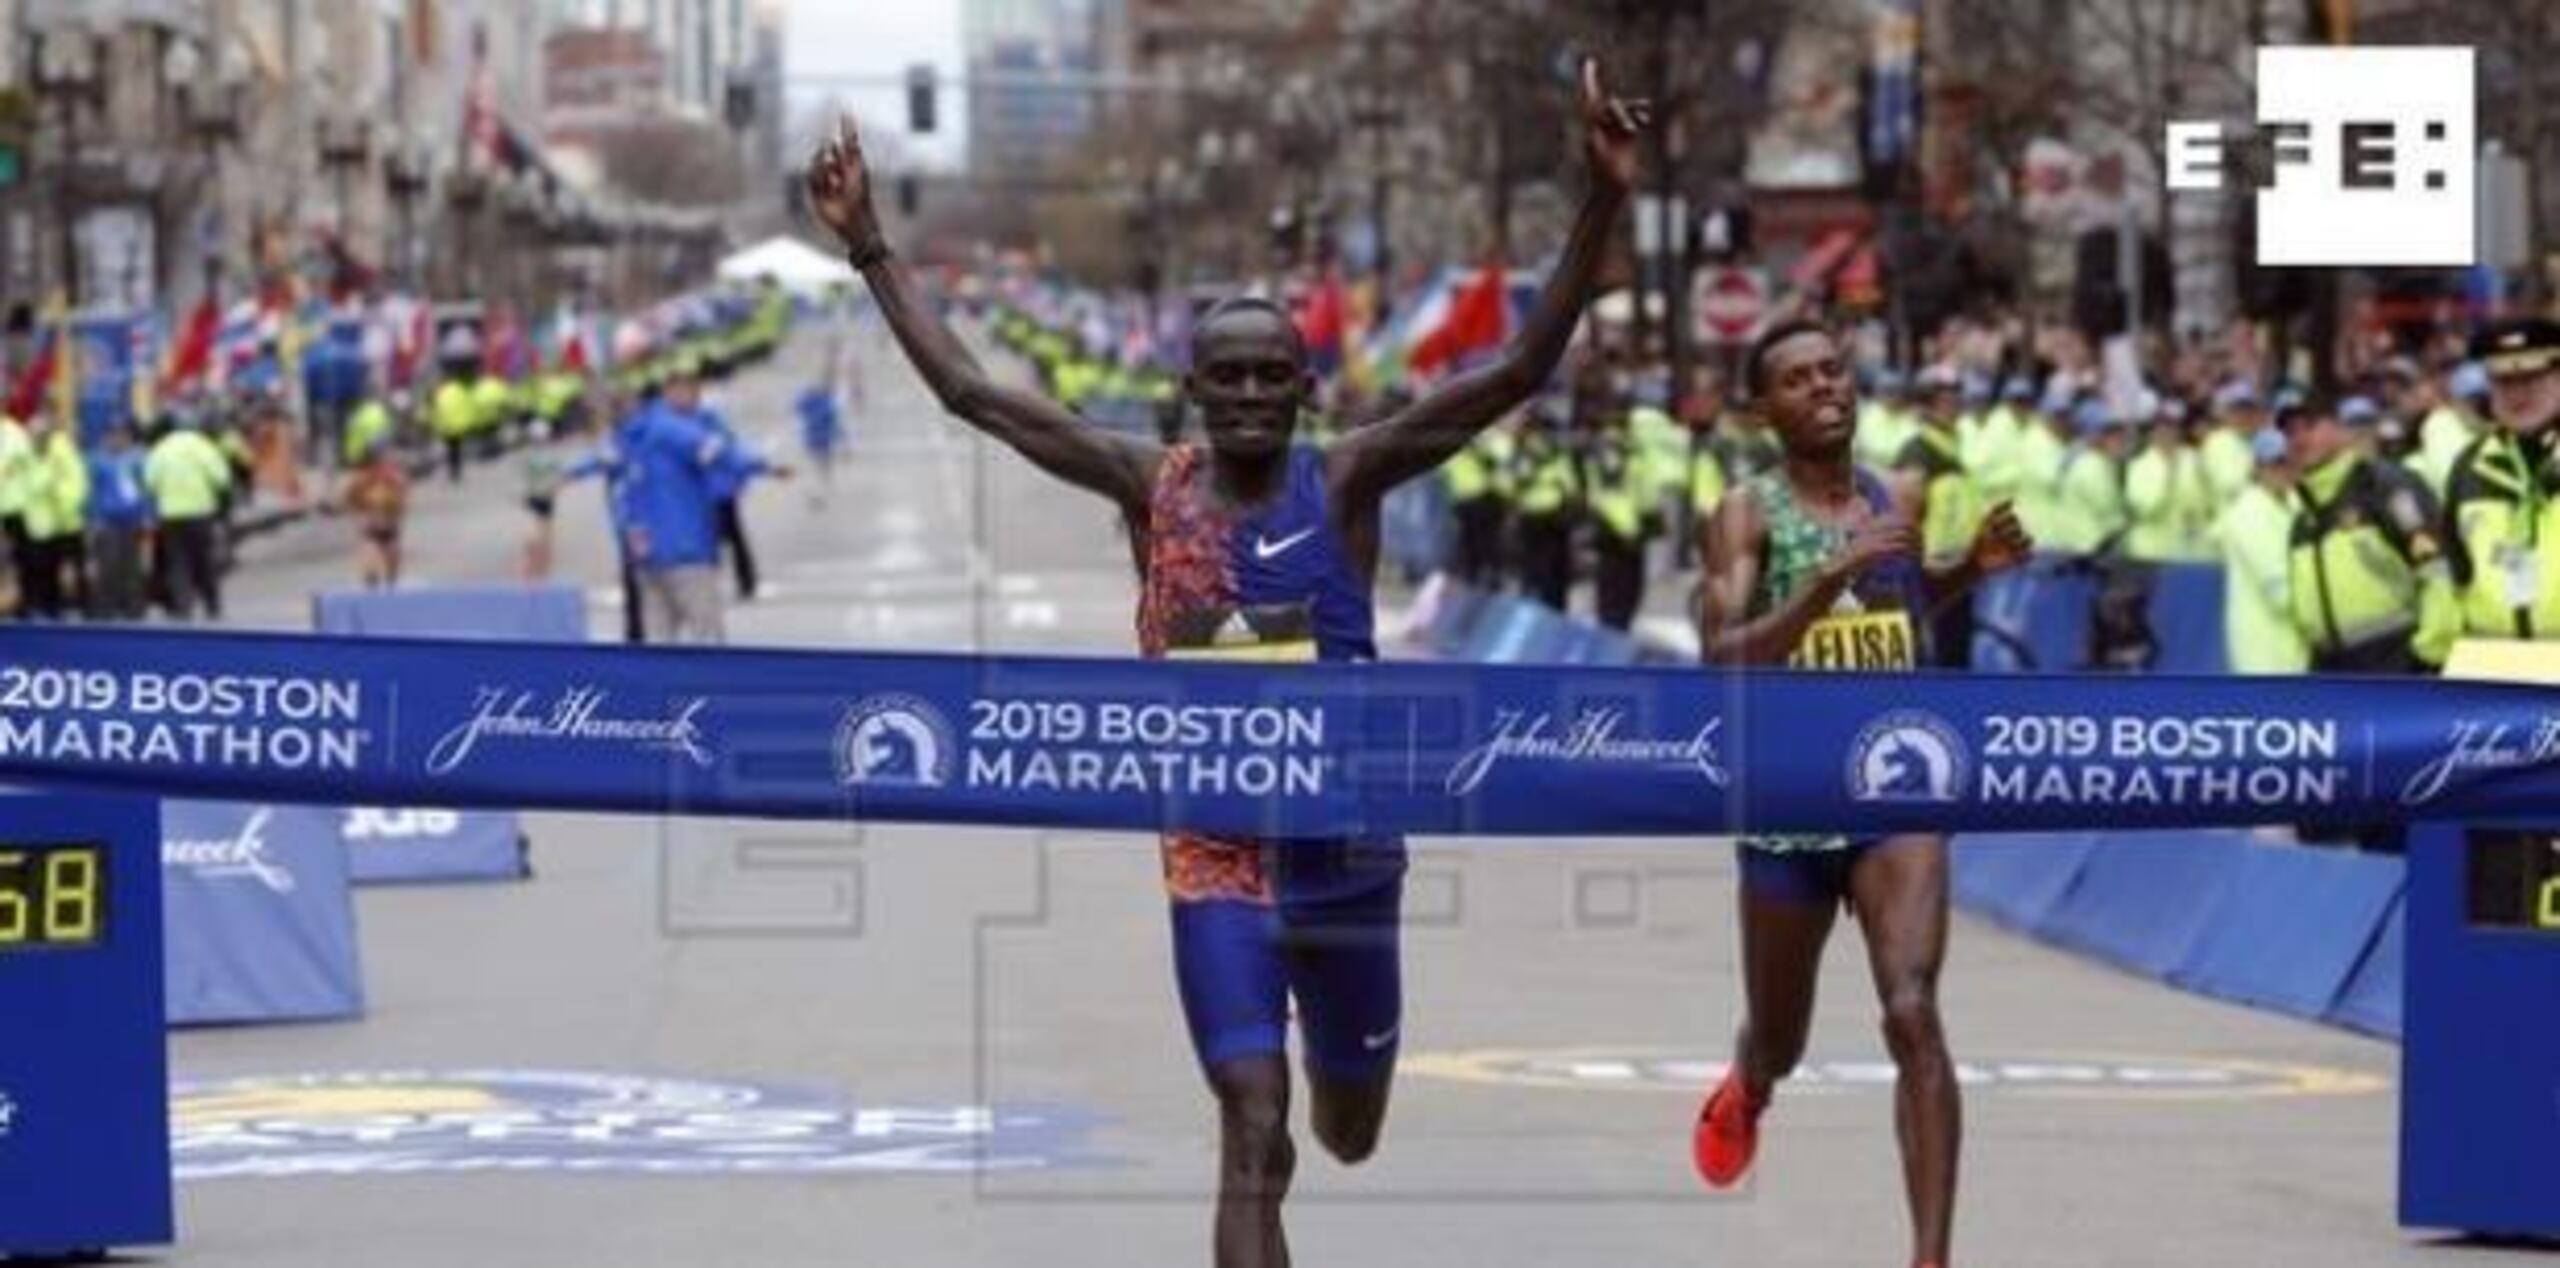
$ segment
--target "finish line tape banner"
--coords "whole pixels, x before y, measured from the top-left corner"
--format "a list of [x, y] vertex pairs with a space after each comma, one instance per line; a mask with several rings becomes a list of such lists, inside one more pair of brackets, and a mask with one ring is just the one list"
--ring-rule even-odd
[[1168, 826], [1273, 838], [1368, 834], [1567, 835], [2016, 830], [2546, 817], [2560, 808], [2560, 695], [2541, 687], [2431, 680], [1807, 674], [1429, 664], [1269, 666], [1078, 659], [642, 648], [12, 626], [0, 631], [0, 776], [208, 799], [602, 811], [1152, 830]]

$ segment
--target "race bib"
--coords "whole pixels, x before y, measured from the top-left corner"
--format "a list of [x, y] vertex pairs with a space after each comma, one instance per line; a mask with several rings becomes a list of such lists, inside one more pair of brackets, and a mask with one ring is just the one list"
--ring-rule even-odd
[[1172, 613], [1166, 628], [1166, 656], [1173, 659], [1311, 663], [1319, 660], [1311, 604], [1301, 602], [1259, 605], [1217, 605], [1184, 609]]
[[1808, 628], [1788, 662], [1791, 668], [1851, 671], [1895, 671], [1916, 668], [1918, 658], [1914, 628], [1908, 612], [1899, 608], [1887, 611], [1832, 615], [1817, 620]]

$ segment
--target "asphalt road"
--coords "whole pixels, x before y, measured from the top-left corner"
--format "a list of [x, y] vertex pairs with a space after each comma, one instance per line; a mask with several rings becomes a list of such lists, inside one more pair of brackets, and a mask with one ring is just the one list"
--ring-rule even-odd
[[[228, 1265], [1171, 1264], [1206, 1262], [1213, 1124], [1178, 1024], [1151, 841], [1086, 833], [688, 822], [531, 815], [537, 878], [522, 885], [363, 890], [358, 902], [370, 1015], [357, 1024], [180, 1033], [182, 1240], [172, 1263]], [[1853, 937], [1830, 957], [1809, 1076], [1780, 1096], [1755, 1182], [1737, 1195], [1706, 1196], [1687, 1171], [1687, 1125], [1737, 1014], [1732, 866], [1723, 846], [1692, 841], [1610, 843], [1419, 843], [1412, 893], [1405, 1073], [1380, 1157], [1350, 1172], [1306, 1148], [1290, 1222], [1299, 1263], [1322, 1265], [1643, 1264], [1880, 1265], [1905, 1263], [1906, 1235], [1874, 1007]], [[2396, 1051], [2350, 1035], [2189, 997], [1966, 924], [1956, 934], [1944, 1002], [1970, 1087], [1959, 1257], [1986, 1266], [2494, 1264], [2506, 1255], [2434, 1245], [2393, 1226]], [[731, 612], [735, 642], [795, 646], [1120, 652], [1131, 646], [1128, 556], [1108, 511], [946, 422], [885, 347], [864, 345], [871, 397], [823, 506], [812, 481], [756, 488], [748, 509], [770, 590]], [[512, 576], [525, 527], [512, 466], [426, 489], [411, 529], [417, 583]], [[311, 590], [352, 578], [351, 529], [315, 522], [252, 544], [233, 601], [242, 623], [301, 628]], [[559, 524], [560, 574], [595, 587], [597, 632], [618, 629], [600, 502], [591, 487], [568, 498]], [[788, 400], [819, 361], [807, 337], [725, 393], [733, 418], [789, 448]]]

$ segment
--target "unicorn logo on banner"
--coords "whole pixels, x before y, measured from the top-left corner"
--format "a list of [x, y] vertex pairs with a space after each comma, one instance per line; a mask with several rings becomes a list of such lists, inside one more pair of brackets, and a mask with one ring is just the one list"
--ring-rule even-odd
[[1951, 727], [1933, 715], [1907, 711], [1886, 715], [1862, 730], [1854, 742], [1848, 767], [1848, 786], [1852, 800], [1864, 802], [1949, 803], [1961, 800], [1966, 770], [1965, 745]]
[[909, 787], [937, 788], [949, 783], [955, 746], [950, 725], [933, 706], [911, 695], [891, 694], [866, 698], [855, 705], [839, 728], [836, 743], [837, 768], [842, 783], [849, 786]]

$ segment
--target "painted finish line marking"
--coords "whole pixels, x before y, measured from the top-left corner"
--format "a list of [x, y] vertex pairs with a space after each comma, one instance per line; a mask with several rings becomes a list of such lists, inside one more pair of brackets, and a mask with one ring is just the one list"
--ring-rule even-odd
[[[1962, 1086], [1992, 1093], [2046, 1098], [2195, 1100], [2378, 1094], [2393, 1086], [2388, 1076], [2364, 1070], [2235, 1058], [2057, 1054], [1958, 1060], [1957, 1075]], [[1403, 1066], [1413, 1074], [1465, 1082], [1579, 1091], [1647, 1091], [1698, 1095], [1722, 1079], [1728, 1062], [1670, 1049], [1628, 1048], [1537, 1049], [1415, 1054]], [[1784, 1085], [1793, 1092], [1842, 1093], [1890, 1090], [1896, 1073], [1890, 1060], [1807, 1060]]]
[[1103, 1159], [1084, 1144], [1095, 1118], [1052, 1107], [949, 1104], [859, 1105], [828, 1091], [771, 1084], [577, 1071], [484, 1068], [304, 1074], [179, 1082], [172, 1087], [173, 1163], [178, 1180], [483, 1172], [537, 1172], [681, 1176], [852, 1174], [966, 1174], [1095, 1165]]

